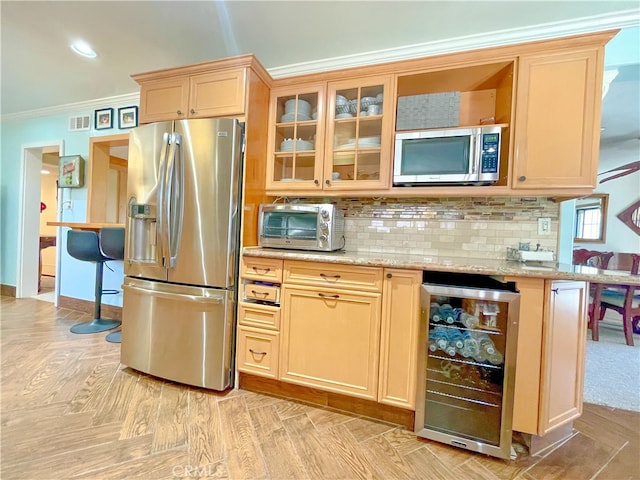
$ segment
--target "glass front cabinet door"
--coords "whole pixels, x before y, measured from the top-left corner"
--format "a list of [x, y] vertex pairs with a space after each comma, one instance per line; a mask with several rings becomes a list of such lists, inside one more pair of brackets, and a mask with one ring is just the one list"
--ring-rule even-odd
[[393, 103], [391, 91], [392, 76], [368, 77], [355, 85], [353, 80], [347, 81], [328, 82], [327, 131], [323, 181], [323, 189], [345, 190], [387, 188], [389, 184], [393, 129], [392, 123]]
[[267, 189], [288, 190], [320, 190], [322, 186], [323, 164], [323, 125], [324, 117], [323, 108], [325, 84], [307, 86], [302, 89], [298, 87], [291, 87], [271, 90], [270, 125], [268, 148], [270, 160], [267, 165]]

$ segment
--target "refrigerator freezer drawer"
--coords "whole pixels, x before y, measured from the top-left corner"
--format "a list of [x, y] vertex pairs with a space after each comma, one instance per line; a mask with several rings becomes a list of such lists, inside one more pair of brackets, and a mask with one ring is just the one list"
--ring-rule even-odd
[[166, 379], [190, 385], [219, 390], [223, 390], [231, 385], [232, 339], [235, 311], [232, 291], [176, 285], [129, 278], [125, 278], [123, 289], [123, 310], [121, 362], [137, 370]]

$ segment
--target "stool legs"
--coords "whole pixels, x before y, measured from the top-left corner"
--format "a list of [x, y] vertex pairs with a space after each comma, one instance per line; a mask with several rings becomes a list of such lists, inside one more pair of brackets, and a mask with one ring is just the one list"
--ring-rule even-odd
[[77, 334], [85, 334], [103, 332], [118, 327], [122, 323], [118, 320], [104, 319], [100, 318], [101, 312], [101, 308], [103, 265], [104, 262], [98, 261], [96, 265], [95, 294], [94, 311], [94, 319], [90, 322], [88, 322], [77, 324], [71, 327], [70, 332]]
[[121, 337], [122, 333], [120, 329], [118, 330], [110, 333], [105, 337], [106, 341], [110, 342], [111, 343], [121, 343]]

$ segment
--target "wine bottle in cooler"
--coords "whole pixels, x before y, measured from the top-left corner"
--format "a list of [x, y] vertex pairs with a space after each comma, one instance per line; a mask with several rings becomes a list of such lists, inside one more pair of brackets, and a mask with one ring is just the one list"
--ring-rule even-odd
[[463, 347], [461, 352], [463, 356], [467, 357], [471, 357], [475, 355], [479, 352], [479, 346], [477, 340], [473, 334], [467, 330], [462, 333], [463, 339]]
[[504, 357], [498, 350], [495, 350], [495, 352], [491, 354], [488, 354], [487, 359], [491, 364], [496, 365], [500, 365], [503, 363]]
[[460, 330], [454, 328], [449, 330], [448, 335], [448, 340], [449, 344], [453, 345], [456, 349], [461, 350], [464, 345], [463, 336]]
[[439, 310], [440, 306], [438, 303], [434, 302], [433, 301], [430, 305], [430, 318], [433, 323], [437, 323], [441, 321], [442, 320], [439, 314]]
[[448, 340], [447, 329], [441, 327], [437, 327], [429, 333], [429, 339], [434, 341], [438, 349], [445, 350], [448, 344]]
[[478, 336], [477, 339], [481, 351], [483, 351], [488, 355], [494, 354], [496, 350], [494, 343], [488, 335], [483, 333]]
[[456, 319], [456, 314], [454, 310], [450, 304], [444, 304], [440, 306], [438, 314], [441, 320], [448, 324], [453, 324]]
[[472, 329], [476, 328], [480, 322], [478, 317], [474, 315], [468, 313], [463, 310], [458, 317], [458, 321], [467, 328]]

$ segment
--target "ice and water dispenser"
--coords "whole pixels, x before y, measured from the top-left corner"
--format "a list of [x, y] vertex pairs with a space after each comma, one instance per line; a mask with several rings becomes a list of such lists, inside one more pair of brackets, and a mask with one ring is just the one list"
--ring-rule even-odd
[[128, 221], [127, 258], [130, 262], [145, 263], [156, 263], [156, 204], [140, 204], [130, 201], [127, 221]]
[[418, 436], [502, 458], [511, 457], [513, 397], [515, 374], [515, 362], [518, 322], [519, 296], [514, 285], [489, 276], [438, 272], [424, 272], [421, 296], [421, 326], [418, 389], [415, 423], [415, 431]]

